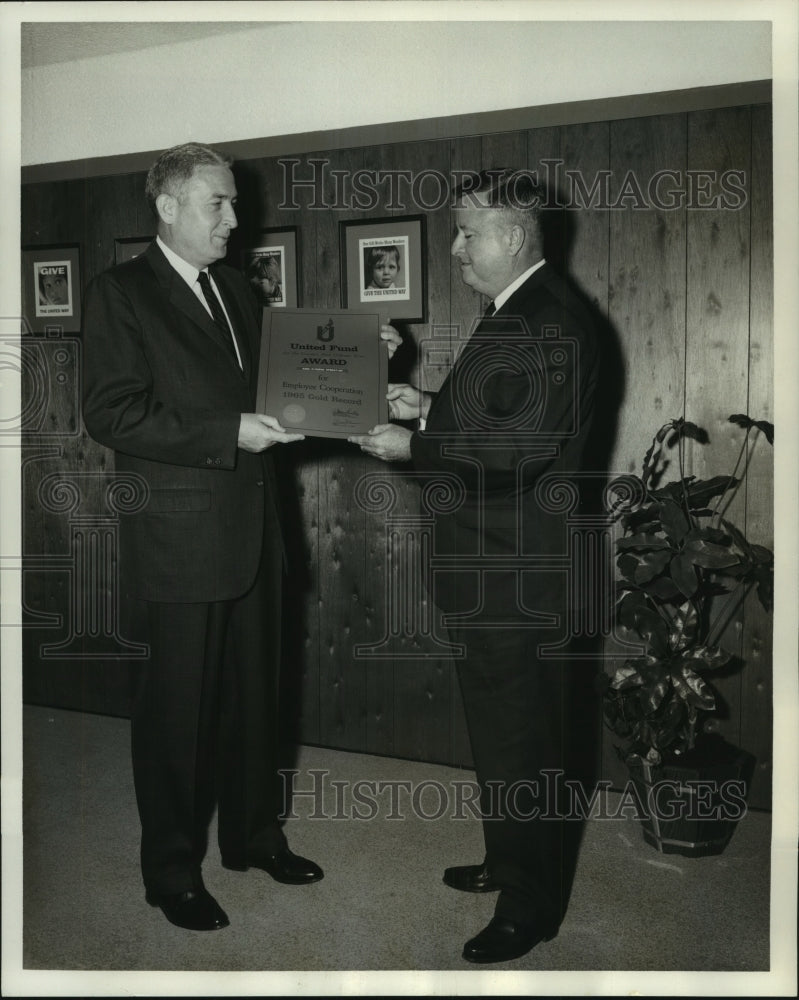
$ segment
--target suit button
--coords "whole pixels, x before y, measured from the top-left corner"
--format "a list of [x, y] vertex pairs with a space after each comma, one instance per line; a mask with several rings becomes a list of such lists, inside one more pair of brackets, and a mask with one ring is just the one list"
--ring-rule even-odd
[[264, 485], [264, 481], [263, 480], [259, 480], [256, 482], [256, 486], [261, 487]]
[[214, 460], [214, 464], [217, 465], [221, 465], [221, 460], [222, 459], [218, 458]]
[[213, 459], [209, 457], [207, 457], [206, 460], [206, 464], [208, 465], [212, 465], [213, 463]]

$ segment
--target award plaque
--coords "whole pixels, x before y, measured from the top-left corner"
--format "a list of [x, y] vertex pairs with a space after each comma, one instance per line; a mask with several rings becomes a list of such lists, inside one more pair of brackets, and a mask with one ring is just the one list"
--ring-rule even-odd
[[309, 436], [340, 438], [365, 433], [374, 426], [389, 421], [386, 397], [388, 350], [380, 337], [381, 315], [343, 310], [314, 311], [303, 309], [268, 309], [264, 309], [256, 410], [274, 416], [287, 431], [296, 431]]

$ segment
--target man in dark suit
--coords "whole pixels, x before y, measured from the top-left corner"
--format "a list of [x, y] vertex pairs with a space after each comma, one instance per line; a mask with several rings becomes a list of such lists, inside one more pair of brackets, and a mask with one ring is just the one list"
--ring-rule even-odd
[[354, 439], [365, 452], [387, 461], [411, 461], [417, 472], [454, 475], [461, 497], [450, 512], [436, 515], [435, 553], [444, 560], [435, 575], [433, 596], [466, 656], [456, 663], [481, 796], [486, 857], [482, 864], [447, 868], [443, 880], [453, 888], [473, 892], [499, 891], [494, 917], [484, 930], [466, 943], [462, 957], [477, 964], [515, 959], [556, 934], [563, 914], [563, 825], [552, 782], [564, 766], [564, 714], [569, 667], [562, 659], [550, 659], [541, 647], [558, 644], [570, 606], [568, 574], [556, 564], [567, 548], [564, 508], [557, 496], [580, 468], [591, 416], [598, 357], [589, 313], [544, 260], [540, 213], [543, 195], [528, 174], [492, 170], [480, 175], [476, 187], [455, 202], [456, 235], [451, 249], [466, 284], [493, 300], [435, 396], [404, 384], [389, 388], [390, 415], [399, 420], [421, 419], [417, 431], [390, 423]]
[[147, 899], [174, 924], [198, 931], [227, 926], [226, 914], [203, 886], [201, 868], [213, 806], [218, 800], [218, 833], [223, 865], [233, 869], [261, 868], [281, 883], [302, 884], [323, 878], [319, 866], [290, 852], [281, 827], [277, 772], [278, 688], [283, 547], [270, 447], [302, 437], [287, 433], [273, 417], [254, 412], [261, 311], [241, 274], [221, 264], [235, 220], [236, 190], [229, 157], [194, 142], [164, 152], [148, 173], [146, 194], [157, 221], [157, 238], [141, 256], [99, 275], [87, 288], [84, 317], [85, 368], [84, 417], [89, 434], [115, 452], [117, 471], [139, 476], [145, 501], [138, 512], [122, 516], [120, 564], [126, 590], [137, 602], [151, 652], [134, 699], [132, 719], [133, 773], [142, 828], [141, 863]]

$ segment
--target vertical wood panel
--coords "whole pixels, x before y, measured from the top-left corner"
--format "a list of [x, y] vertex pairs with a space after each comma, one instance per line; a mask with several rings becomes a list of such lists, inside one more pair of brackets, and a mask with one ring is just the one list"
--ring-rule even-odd
[[[22, 437], [22, 553], [27, 556], [60, 556], [69, 551], [69, 532], [57, 517], [46, 512], [39, 498], [38, 485], [44, 477], [64, 467], [62, 460], [63, 447], [60, 441], [51, 441], [48, 446], [37, 433], [24, 433]], [[52, 243], [79, 242], [79, 235], [70, 229], [68, 210], [71, 198], [84, 195], [85, 183], [81, 182], [30, 185], [22, 190], [22, 245], [46, 245]], [[80, 673], [74, 669], [55, 671], [52, 664], [40, 659], [40, 648], [43, 643], [60, 639], [65, 633], [65, 623], [61, 629], [26, 628], [23, 634], [25, 669], [23, 677], [23, 695], [28, 698], [33, 693], [56, 704], [70, 697], [70, 689], [80, 688]], [[24, 609], [34, 615], [52, 615], [51, 624], [66, 617], [68, 610], [68, 581], [64, 572], [30, 572], [23, 575], [22, 604]], [[60, 433], [62, 429], [54, 410], [51, 384], [46, 374], [46, 361], [41, 367], [23, 362], [21, 385], [23, 412], [32, 399], [42, 405], [33, 409], [42, 416], [35, 424], [46, 433]], [[52, 353], [50, 344], [42, 343], [42, 352]]]
[[[559, 184], [565, 202], [568, 206], [569, 236], [567, 243], [566, 272], [601, 314], [606, 316], [608, 308], [608, 264], [610, 213], [581, 195], [576, 189], [577, 181], [573, 179]], [[589, 189], [595, 178], [610, 168], [610, 125], [606, 123], [592, 123], [587, 125], [566, 126], [561, 129], [560, 154], [563, 160], [563, 172], [571, 172], [573, 178], [578, 176]]]
[[497, 169], [501, 168], [522, 169], [527, 168], [527, 154], [528, 136], [526, 132], [518, 131], [485, 134], [481, 138], [481, 158], [480, 169]]
[[[380, 645], [389, 634], [389, 574], [393, 571], [389, 561], [386, 513], [367, 511], [364, 515], [366, 622], [361, 640], [364, 644]], [[389, 640], [381, 650], [381, 655], [364, 657], [367, 720], [365, 750], [380, 754], [402, 754], [396, 743], [396, 719], [395, 676], [397, 665], [391, 655], [394, 643]], [[410, 185], [404, 180], [400, 181], [397, 172], [405, 167], [402, 155], [405, 147], [392, 144], [364, 148], [363, 166], [374, 176], [379, 207], [361, 212], [364, 221], [376, 217], [416, 214], [416, 209], [410, 202]], [[418, 353], [418, 342], [413, 326], [387, 317], [404, 339], [395, 359], [390, 364], [389, 381], [412, 381]], [[404, 506], [405, 491], [397, 470], [376, 460], [363, 457], [363, 471], [365, 475], [385, 477], [389, 495], [396, 491], [399, 506]], [[387, 514], [397, 513], [395, 508]]]
[[[642, 457], [658, 427], [667, 420], [682, 415], [684, 403], [685, 341], [685, 271], [686, 235], [684, 207], [668, 211], [651, 206], [646, 194], [651, 177], [664, 168], [685, 175], [685, 118], [680, 115], [612, 122], [610, 129], [610, 180], [608, 201], [610, 220], [608, 319], [619, 339], [623, 361], [623, 404], [609, 469], [611, 476], [627, 473], [640, 474]], [[614, 753], [612, 735], [606, 732], [603, 754], [604, 773], [620, 784], [627, 778]]]
[[634, 196], [624, 198], [624, 192], [636, 185], [645, 192], [650, 178], [664, 167], [685, 175], [685, 116], [667, 116], [611, 123], [609, 318], [620, 337], [624, 353], [625, 413], [612, 458], [614, 473], [639, 472], [641, 461], [655, 431], [664, 421], [681, 415], [684, 407], [686, 222], [684, 209], [661, 210]]
[[[364, 657], [367, 720], [366, 749], [374, 753], [412, 756], [408, 750], [409, 736], [405, 726], [405, 705], [396, 696], [397, 674], [404, 670], [404, 664], [393, 659], [396, 639], [391, 637], [391, 622], [398, 609], [393, 606], [392, 587], [401, 572], [394, 553], [390, 552], [389, 521], [414, 505], [416, 499], [413, 484], [403, 480], [400, 469], [364, 456], [363, 472], [369, 476], [377, 476], [385, 481], [387, 495], [395, 498], [388, 512], [366, 512], [364, 522], [366, 546], [365, 577], [369, 610], [362, 642], [379, 647], [377, 654]], [[407, 159], [416, 144], [398, 145], [387, 143], [364, 149], [364, 168], [371, 172], [379, 207], [361, 212], [362, 220], [420, 214], [418, 206], [414, 203]], [[424, 337], [424, 327], [386, 316], [402, 338], [402, 344], [389, 365], [389, 382], [415, 382], [418, 369], [419, 343]]]
[[[423, 631], [424, 608], [429, 607], [428, 596], [421, 591], [418, 570], [422, 556], [418, 520], [420, 513], [420, 495], [416, 482], [400, 481], [399, 507], [393, 513], [407, 518], [414, 527], [406, 533], [406, 550], [392, 568], [397, 584], [403, 587], [407, 601], [413, 605], [405, 609], [405, 620], [418, 623], [410, 635], [401, 634], [395, 642], [394, 699], [394, 744], [399, 755], [419, 759], [443, 761], [449, 758], [450, 734], [445, 722], [450, 716], [450, 665], [438, 653], [434, 640]], [[412, 329], [415, 345], [424, 349], [429, 340], [428, 332], [438, 317], [448, 322], [448, 311], [442, 316], [433, 312], [442, 305], [449, 272], [448, 208], [444, 205], [434, 213], [427, 212], [428, 232], [427, 266], [428, 272], [428, 296], [434, 295], [428, 302], [429, 323], [415, 325]], [[445, 143], [412, 143], [396, 150], [397, 164], [417, 179], [426, 171], [434, 171], [445, 177], [448, 171], [448, 157]], [[417, 189], [420, 196], [429, 191], [426, 186]], [[414, 580], [413, 592], [404, 585]], [[415, 204], [414, 213], [424, 206]]]
[[[121, 714], [128, 712], [129, 692], [128, 661], [114, 658], [112, 647], [81, 630], [80, 612], [86, 610], [84, 599], [107, 609], [115, 584], [114, 576], [102, 570], [92, 594], [73, 592], [68, 559], [76, 557], [71, 515], [92, 519], [105, 514], [104, 485], [114, 469], [112, 453], [90, 439], [82, 425], [80, 410], [81, 379], [79, 334], [66, 332], [67, 354], [62, 356], [57, 337], [36, 337], [36, 350], [44, 362], [42, 371], [50, 373], [41, 386], [45, 406], [38, 430], [23, 434], [23, 552], [34, 558], [44, 559], [44, 569], [24, 575], [23, 603], [36, 625], [38, 612], [52, 615], [52, 629], [30, 627], [24, 632], [24, 697], [74, 708]], [[23, 244], [78, 243], [80, 248], [79, 287], [82, 294], [89, 279], [106, 264], [108, 247], [116, 236], [124, 235], [135, 211], [130, 196], [136, 182], [128, 176], [110, 182], [106, 179], [79, 180], [51, 185], [33, 185], [23, 190], [22, 239]], [[78, 491], [80, 507], [72, 511], [46, 510], [38, 489], [44, 477], [61, 474]], [[69, 641], [57, 656], [42, 657], [43, 647]], [[40, 379], [25, 371], [22, 390], [28, 394]], [[59, 356], [69, 357], [67, 364], [58, 361]], [[111, 553], [113, 571], [117, 554]]]
[[[320, 692], [320, 738], [322, 742], [361, 748], [365, 745], [366, 727], [365, 700], [365, 665], [352, 656], [353, 636], [361, 635], [364, 612], [363, 512], [353, 504], [352, 485], [362, 473], [364, 461], [359, 452], [346, 442], [318, 439], [312, 444], [319, 476], [319, 548], [318, 552]], [[354, 216], [354, 212], [335, 208], [316, 212], [316, 238], [315, 255], [317, 263], [316, 308], [340, 309], [339, 222]], [[327, 204], [337, 205], [335, 170], [350, 174], [364, 164], [362, 150], [337, 150], [323, 154], [329, 165], [324, 187]]]
[[[751, 203], [751, 283], [750, 306], [748, 412], [753, 418], [773, 421], [773, 264], [771, 107], [752, 108], [752, 159], [750, 195]], [[766, 613], [755, 596], [751, 595], [745, 610], [742, 644], [743, 672], [741, 690], [741, 744], [756, 755], [757, 765], [749, 802], [752, 807], [767, 808], [771, 800], [772, 750], [773, 644], [771, 615]], [[751, 541], [773, 549], [773, 451], [761, 435], [752, 449], [746, 488], [746, 532]], [[785, 433], [786, 428], [777, 428], [777, 434]]]
[[[313, 442], [303, 442], [272, 449], [280, 493], [288, 569], [284, 582], [284, 607], [282, 637], [282, 733], [287, 742], [319, 743], [319, 723], [320, 692], [319, 669], [319, 604], [318, 581], [319, 482], [317, 464], [312, 454]], [[311, 305], [316, 294], [315, 211], [277, 207], [286, 203], [286, 173], [278, 157], [244, 161], [234, 165], [239, 198], [237, 209], [239, 224], [229, 261], [236, 265], [240, 248], [260, 239], [260, 231], [265, 228], [297, 226], [299, 257], [297, 267], [300, 305]], [[295, 203], [299, 205], [311, 198], [303, 189]]]
[[[324, 742], [322, 714], [322, 702], [329, 693], [323, 689], [321, 659], [320, 547], [321, 543], [320, 488], [320, 472], [315, 439], [309, 439], [294, 447], [289, 456], [296, 471], [296, 488], [299, 501], [299, 515], [297, 522], [303, 535], [306, 560], [301, 592], [296, 608], [289, 608], [289, 616], [294, 609], [292, 629], [302, 631], [303, 664], [303, 716], [302, 735], [310, 742]], [[303, 306], [313, 309], [322, 303], [322, 283], [317, 248], [320, 238], [319, 229], [321, 210], [312, 208], [316, 198], [303, 188], [296, 202], [302, 205], [300, 240]], [[279, 225], [281, 216], [274, 217], [270, 214], [269, 221]], [[275, 176], [279, 166], [275, 164], [270, 166]]]
[[566, 254], [571, 235], [571, 217], [564, 207], [553, 207], [562, 203], [559, 178], [561, 170], [561, 129], [554, 127], [530, 129], [526, 134], [524, 161], [516, 165], [521, 169], [526, 169], [536, 174], [539, 183], [547, 190], [547, 204], [554, 206], [542, 216], [544, 235], [544, 258], [563, 273]]
[[[689, 115], [688, 142], [688, 169], [703, 172], [696, 196], [697, 207], [688, 216], [687, 301], [686, 416], [707, 430], [711, 442], [703, 447], [690, 442], [687, 451], [687, 472], [701, 478], [732, 472], [742, 440], [742, 430], [726, 422], [730, 414], [746, 411], [749, 351], [750, 202], [734, 208], [700, 208], [723, 196], [720, 176], [727, 170], [742, 171], [748, 182], [750, 175], [750, 109], [732, 109], [715, 112], [700, 112]], [[740, 738], [741, 673], [726, 669], [713, 679], [718, 695], [718, 714], [707, 721], [706, 728], [721, 733], [736, 744]], [[734, 623], [723, 634], [720, 644], [738, 657], [742, 652], [740, 623]], [[745, 495], [740, 493], [728, 509], [728, 518], [739, 525], [745, 525]]]

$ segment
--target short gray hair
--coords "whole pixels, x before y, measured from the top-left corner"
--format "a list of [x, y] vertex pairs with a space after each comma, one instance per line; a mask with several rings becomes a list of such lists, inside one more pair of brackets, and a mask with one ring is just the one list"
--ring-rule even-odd
[[160, 194], [167, 193], [175, 197], [180, 198], [185, 185], [191, 178], [197, 168], [204, 166], [222, 166], [230, 169], [234, 159], [228, 154], [197, 142], [191, 142], [176, 146], [163, 152], [149, 170], [146, 181], [145, 192], [150, 209], [157, 218], [156, 200]]
[[[520, 224], [529, 232], [540, 234], [541, 214], [547, 204], [547, 196], [544, 187], [538, 183], [536, 173], [526, 170], [501, 167], [468, 174], [455, 193], [456, 203], [468, 207], [486, 207], [499, 210], [511, 224]], [[481, 196], [478, 201], [476, 194]]]

